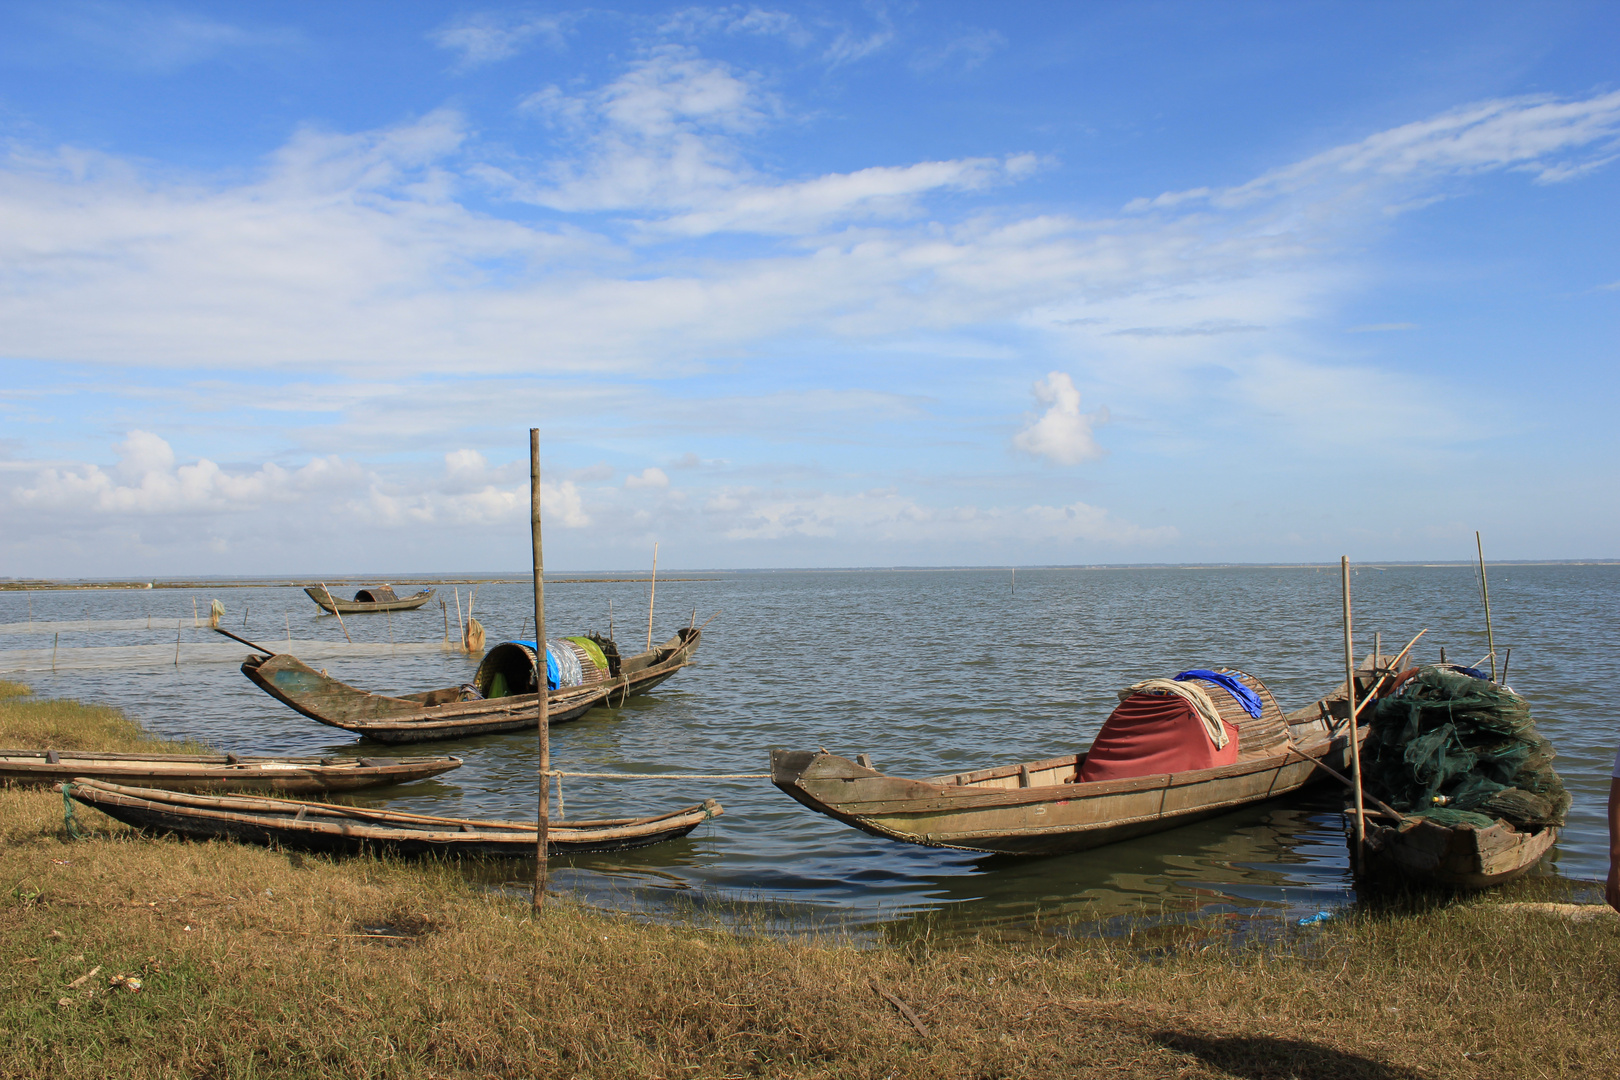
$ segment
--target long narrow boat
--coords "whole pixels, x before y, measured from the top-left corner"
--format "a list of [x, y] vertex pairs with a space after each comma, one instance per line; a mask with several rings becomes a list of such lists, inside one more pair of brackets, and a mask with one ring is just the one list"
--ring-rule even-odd
[[178, 791], [271, 791], [292, 794], [351, 791], [368, 787], [411, 782], [454, 770], [463, 764], [458, 757], [251, 757], [232, 755], [169, 755], [40, 750], [0, 750], [0, 782], [27, 786], [59, 784], [76, 776]]
[[[1284, 715], [1263, 683], [1245, 673], [1228, 671], [1260, 698], [1261, 716], [1252, 718], [1234, 696], [1213, 688], [1209, 694], [1225, 724], [1239, 731], [1237, 760], [1215, 768], [1079, 782], [1089, 751], [918, 780], [886, 776], [863, 753], [856, 762], [824, 751], [772, 751], [772, 783], [803, 804], [873, 835], [921, 845], [1000, 854], [1053, 855], [1087, 849], [1186, 824], [1296, 790], [1315, 778], [1317, 759], [1343, 769], [1348, 760], [1348, 705], [1344, 683], [1311, 705]], [[1358, 701], [1384, 670], [1370, 657], [1357, 672]]]
[[[243, 674], [270, 695], [311, 719], [385, 743], [396, 744], [537, 728], [537, 694], [529, 692], [462, 700], [467, 690], [458, 686], [396, 697], [365, 692], [317, 671], [288, 654], [247, 656], [241, 667]], [[609, 651], [610, 669], [592, 674], [582, 685], [561, 687], [548, 693], [548, 719], [553, 725], [577, 719], [593, 708], [650, 691], [689, 664], [701, 640], [702, 630], [685, 627], [658, 648], [622, 660]], [[495, 672], [503, 674], [500, 685], [521, 686], [520, 678], [531, 669], [532, 649], [525, 653], [523, 642], [495, 646], [480, 667], [480, 693], [491, 694]]]
[[[309, 801], [231, 796], [207, 796], [123, 786], [78, 778], [63, 785], [70, 797], [133, 827], [201, 839], [222, 839], [305, 850], [345, 853], [375, 851], [406, 855], [447, 854], [534, 857], [539, 837], [534, 823], [456, 819]], [[650, 817], [553, 822], [548, 829], [548, 854], [618, 851], [644, 847], [681, 837], [724, 812], [718, 801], [711, 800]]]
[[[1502, 819], [1487, 827], [1468, 824], [1447, 825], [1421, 817], [1405, 817], [1398, 825], [1368, 817], [1366, 827], [1366, 855], [1363, 875], [1372, 882], [1426, 882], [1459, 889], [1487, 888], [1513, 880], [1529, 872], [1556, 843], [1558, 831], [1554, 826], [1520, 830]], [[1346, 814], [1347, 834], [1352, 815]]]
[[353, 600], [336, 598], [326, 586], [311, 586], [303, 588], [307, 595], [326, 612], [348, 614], [410, 610], [422, 607], [435, 594], [432, 588], [404, 597], [397, 596], [390, 585], [379, 585], [358, 590]]

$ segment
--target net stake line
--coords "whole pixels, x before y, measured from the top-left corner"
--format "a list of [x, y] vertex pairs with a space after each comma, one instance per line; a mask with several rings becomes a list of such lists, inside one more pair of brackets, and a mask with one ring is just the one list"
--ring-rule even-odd
[[1355, 873], [1360, 876], [1364, 869], [1365, 847], [1365, 816], [1361, 770], [1359, 756], [1360, 747], [1354, 664], [1350, 568], [1347, 556], [1341, 556], [1341, 577], [1342, 581], [1346, 682], [1349, 724], [1348, 729], [1354, 787], [1355, 825]]
[[1478, 552], [1481, 586], [1486, 622], [1491, 675], [1491, 681], [1497, 681], [1495, 652], [1494, 647], [1494, 638], [1488, 592], [1485, 563], [1483, 558], [1482, 543], [1479, 531], [1476, 531], [1476, 544]]
[[[549, 737], [549, 693], [546, 654], [547, 650], [543, 593], [543, 572], [541, 478], [539, 448], [539, 431], [537, 427], [529, 430], [531, 478], [531, 536], [533, 560], [532, 570], [535, 630], [537, 647], [536, 668], [539, 764], [537, 770], [538, 790], [536, 871], [533, 885], [532, 908], [537, 914], [543, 910], [548, 871], [548, 844], [551, 771]], [[467, 615], [471, 619], [471, 598]]]
[[332, 606], [333, 613], [337, 618], [348, 642], [352, 644], [352, 639], [349, 635], [342, 617], [341, 613], [338, 609], [336, 600], [332, 595], [328, 586], [323, 581], [322, 586], [328, 601]]

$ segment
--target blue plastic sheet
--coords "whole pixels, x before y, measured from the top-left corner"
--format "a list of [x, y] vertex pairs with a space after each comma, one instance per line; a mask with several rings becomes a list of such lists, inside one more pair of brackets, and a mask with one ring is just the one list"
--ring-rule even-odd
[[1258, 695], [1235, 677], [1206, 669], [1190, 669], [1174, 676], [1174, 681], [1184, 681], [1192, 679], [1206, 680], [1217, 684], [1228, 690], [1250, 716], [1258, 719], [1262, 712], [1262, 702]]

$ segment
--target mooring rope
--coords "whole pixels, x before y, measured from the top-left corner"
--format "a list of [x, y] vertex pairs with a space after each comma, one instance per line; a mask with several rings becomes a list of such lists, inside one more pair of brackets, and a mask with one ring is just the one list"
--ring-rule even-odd
[[64, 807], [64, 824], [69, 836], [75, 839], [84, 839], [86, 835], [78, 829], [75, 818], [73, 801], [71, 798], [72, 782], [65, 782], [61, 785]]

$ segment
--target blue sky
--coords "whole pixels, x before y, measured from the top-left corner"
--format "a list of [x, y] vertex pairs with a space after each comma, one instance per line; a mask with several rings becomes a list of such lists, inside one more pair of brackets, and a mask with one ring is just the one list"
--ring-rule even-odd
[[550, 568], [638, 568], [659, 541], [662, 566], [693, 567], [1465, 559], [1477, 527], [1496, 558], [1619, 557], [1614, 414], [1620, 316], [1620, 9], [1604, 4], [840, 4], [744, 6], [183, 5], [53, 2], [0, 8], [0, 544], [6, 576], [441, 571], [526, 565], [527, 427], [542, 428]]

